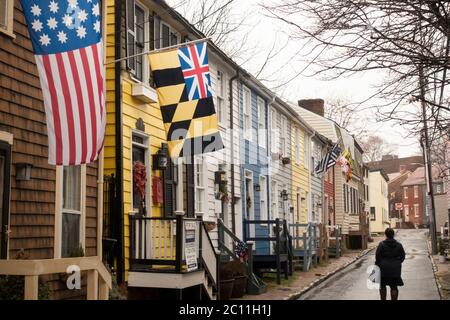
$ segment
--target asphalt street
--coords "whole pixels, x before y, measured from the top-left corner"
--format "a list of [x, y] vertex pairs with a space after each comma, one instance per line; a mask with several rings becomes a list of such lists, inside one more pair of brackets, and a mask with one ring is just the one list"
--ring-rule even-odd
[[[438, 300], [440, 299], [432, 268], [432, 264], [428, 255], [426, 234], [428, 230], [399, 230], [395, 238], [402, 243], [406, 252], [406, 258], [402, 266], [402, 278], [405, 285], [399, 288], [399, 300]], [[367, 282], [368, 277], [367, 268], [375, 263], [375, 249], [361, 259], [345, 268], [300, 297], [299, 300], [379, 300], [379, 293], [377, 289], [368, 289]], [[388, 289], [388, 299], [390, 299], [389, 288]]]

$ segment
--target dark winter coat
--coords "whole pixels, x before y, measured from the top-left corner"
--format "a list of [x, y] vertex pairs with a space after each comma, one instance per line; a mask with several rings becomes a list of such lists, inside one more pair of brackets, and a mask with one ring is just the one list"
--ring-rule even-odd
[[386, 239], [379, 244], [376, 253], [376, 260], [375, 264], [380, 267], [381, 273], [381, 277], [386, 278], [401, 278], [401, 265], [405, 259], [405, 252], [402, 244], [394, 239]]

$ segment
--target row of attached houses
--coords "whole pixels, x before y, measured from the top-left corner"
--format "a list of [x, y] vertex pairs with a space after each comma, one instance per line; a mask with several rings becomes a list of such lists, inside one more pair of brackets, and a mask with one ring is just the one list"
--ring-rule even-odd
[[[102, 2], [106, 76], [106, 101], [107, 119], [104, 149], [99, 160], [89, 165], [58, 167], [47, 164], [48, 148], [42, 92], [20, 1], [9, 0], [0, 22], [0, 209], [1, 215], [0, 274], [25, 276], [25, 298], [37, 298], [41, 282], [49, 284], [53, 299], [80, 298], [107, 299], [113, 273], [119, 284], [127, 288], [128, 298], [179, 298], [196, 296], [215, 299], [220, 287], [219, 271], [222, 263], [237, 258], [234, 250], [240, 242], [251, 244], [255, 273], [261, 275], [260, 269], [283, 269], [286, 276], [293, 271], [292, 259], [299, 258], [307, 265], [305, 252], [317, 253], [316, 238], [323, 235], [326, 226], [342, 230], [334, 238], [342, 237], [342, 245], [352, 248], [366, 248], [368, 236], [367, 180], [362, 161], [362, 149], [354, 137], [324, 116], [324, 100], [300, 100], [297, 106], [280, 98], [226, 55], [219, 47], [208, 41], [211, 84], [220, 132], [225, 146], [223, 150], [187, 158], [170, 159], [167, 153], [167, 140], [157, 95], [147, 57], [139, 54], [205, 38], [203, 34], [162, 0], [106, 0]], [[318, 175], [314, 169], [334, 144], [350, 153], [353, 174], [349, 179], [338, 164]], [[69, 290], [62, 275], [70, 265], [82, 266], [82, 291]], [[249, 275], [249, 283], [258, 286], [258, 277]], [[142, 191], [136, 184], [136, 177], [146, 182]], [[318, 225], [324, 226], [320, 235], [312, 231]], [[170, 96], [174, 103], [179, 101], [179, 96]]]

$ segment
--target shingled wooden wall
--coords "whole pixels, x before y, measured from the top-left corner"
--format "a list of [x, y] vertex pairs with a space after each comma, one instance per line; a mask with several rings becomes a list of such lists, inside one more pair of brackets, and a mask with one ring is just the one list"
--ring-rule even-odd
[[[56, 172], [55, 167], [48, 164], [48, 145], [46, 124], [42, 94], [33, 52], [32, 46], [20, 2], [16, 0], [14, 4], [14, 38], [0, 32], [0, 131], [5, 131], [13, 134], [14, 142], [12, 150], [10, 221], [9, 259], [13, 259], [20, 249], [24, 249], [30, 259], [50, 259], [54, 257], [54, 237]], [[86, 256], [96, 256], [97, 248], [97, 163], [87, 166], [86, 233]], [[33, 163], [30, 181], [15, 181], [15, 164], [20, 162]]]

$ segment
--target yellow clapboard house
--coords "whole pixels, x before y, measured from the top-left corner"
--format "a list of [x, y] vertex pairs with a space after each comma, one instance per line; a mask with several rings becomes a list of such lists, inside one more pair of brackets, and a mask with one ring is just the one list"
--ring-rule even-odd
[[[196, 218], [194, 212], [194, 164], [183, 164], [181, 159], [170, 160], [165, 129], [148, 59], [148, 52], [174, 46], [199, 38], [185, 21], [175, 16], [159, 1], [120, 1], [106, 0], [106, 76], [107, 98], [107, 123], [104, 156], [105, 191], [104, 196], [104, 259], [115, 272], [119, 284], [125, 284], [128, 288], [128, 298], [157, 297], [161, 288], [170, 289], [180, 299], [184, 289], [194, 286], [204, 288], [203, 292], [211, 299], [215, 297], [216, 283], [216, 267], [208, 264], [216, 264], [216, 255], [210, 241], [203, 240], [209, 237], [203, 227], [201, 219]], [[190, 262], [186, 249], [189, 236], [193, 240], [191, 253], [195, 255]]]

